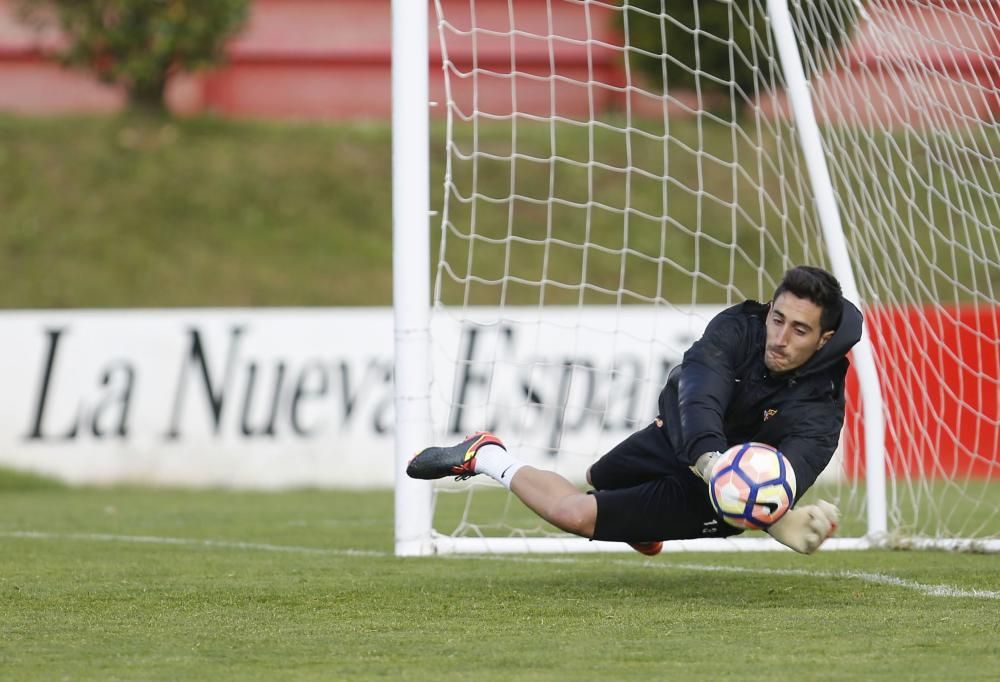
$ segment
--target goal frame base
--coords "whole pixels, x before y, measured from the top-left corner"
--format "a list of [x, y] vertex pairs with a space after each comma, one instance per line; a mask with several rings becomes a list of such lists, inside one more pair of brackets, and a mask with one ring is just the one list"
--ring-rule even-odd
[[[579, 537], [455, 537], [435, 535], [428, 545], [434, 554], [583, 554], [636, 552], [627, 543], [621, 542], [594, 541]], [[708, 552], [752, 552], [793, 551], [771, 538], [765, 537], [706, 538], [663, 542], [663, 553]], [[824, 550], [860, 550], [869, 549], [875, 546], [868, 538], [832, 538], [822, 545]]]
[[[511, 554], [600, 554], [636, 552], [625, 542], [593, 541], [578, 537], [454, 537], [434, 534], [430, 540], [422, 545], [423, 553], [436, 555]], [[865, 536], [852, 538], [831, 538], [822, 545], [821, 551], [860, 551], [876, 549], [904, 549], [957, 551], [987, 553], [1000, 553], [1000, 540], [909, 538], [897, 539]], [[662, 553], [777, 552], [794, 552], [770, 537], [705, 538], [664, 542]]]

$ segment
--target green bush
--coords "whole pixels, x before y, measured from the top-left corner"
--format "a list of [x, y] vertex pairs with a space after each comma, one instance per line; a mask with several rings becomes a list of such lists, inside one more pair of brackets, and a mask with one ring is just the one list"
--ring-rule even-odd
[[[753, 101], [755, 92], [771, 80], [769, 73], [764, 72], [756, 83], [755, 61], [764, 69], [763, 55], [777, 55], [768, 34], [764, 0], [625, 0], [622, 15], [623, 29], [627, 32], [630, 66], [644, 74], [654, 87], [662, 88], [664, 92], [695, 89], [696, 85], [709, 102], [715, 102], [720, 110], [740, 112], [743, 102]], [[792, 3], [793, 22], [804, 27], [806, 48], [814, 52], [833, 48], [842, 43], [854, 26], [857, 11], [856, 0], [810, 0], [807, 19], [800, 4]], [[699, 76], [695, 71], [703, 72], [711, 77]], [[736, 101], [729, 100], [731, 91]], [[779, 70], [776, 60], [772, 68]], [[824, 27], [836, 27], [828, 32]]]
[[224, 42], [242, 27], [248, 13], [249, 0], [18, 0], [19, 15], [37, 28], [57, 27], [67, 39], [66, 47], [55, 52], [63, 63], [89, 71], [102, 81], [123, 86], [127, 90], [130, 106], [159, 113], [165, 110], [164, 95], [170, 76], [179, 71], [191, 71], [217, 63], [222, 59]]

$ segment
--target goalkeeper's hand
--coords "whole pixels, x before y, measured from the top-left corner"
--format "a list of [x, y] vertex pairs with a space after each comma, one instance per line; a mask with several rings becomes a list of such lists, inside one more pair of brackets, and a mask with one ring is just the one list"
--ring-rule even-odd
[[712, 471], [715, 464], [723, 455], [719, 452], [706, 452], [698, 457], [693, 465], [689, 467], [692, 472], [708, 484], [709, 484]]
[[788, 510], [780, 519], [767, 528], [767, 532], [777, 541], [800, 553], [811, 554], [817, 550], [824, 541], [836, 531], [839, 520], [839, 510], [835, 505], [821, 500], [816, 503]]

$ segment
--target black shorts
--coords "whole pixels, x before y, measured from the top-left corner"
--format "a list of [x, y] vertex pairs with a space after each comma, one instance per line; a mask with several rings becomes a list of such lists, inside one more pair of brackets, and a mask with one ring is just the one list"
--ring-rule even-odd
[[635, 542], [732, 536], [743, 531], [727, 524], [717, 516], [710, 502], [706, 484], [673, 456], [671, 444], [657, 424], [653, 423], [628, 437], [591, 466], [590, 475], [597, 504], [597, 515], [593, 540]]

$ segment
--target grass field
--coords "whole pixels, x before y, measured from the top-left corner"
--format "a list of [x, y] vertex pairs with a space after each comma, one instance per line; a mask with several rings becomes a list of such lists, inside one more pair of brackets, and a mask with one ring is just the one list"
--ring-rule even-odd
[[387, 305], [391, 300], [390, 138], [388, 124], [320, 125], [238, 122], [204, 118], [152, 121], [127, 117], [75, 117], [32, 119], [0, 115], [0, 206], [4, 207], [0, 237], [0, 267], [8, 275], [0, 296], [1, 308], [142, 307], [292, 305]]
[[130, 489], [71, 489], [20, 475], [0, 474], [4, 513], [0, 526], [0, 678], [21, 680], [206, 679], [440, 679], [517, 680], [746, 679], [993, 679], [1000, 654], [1000, 575], [996, 556], [926, 552], [821, 553], [810, 558], [789, 554], [555, 556], [399, 558], [392, 556], [392, 496], [387, 492], [302, 491], [274, 493]]

